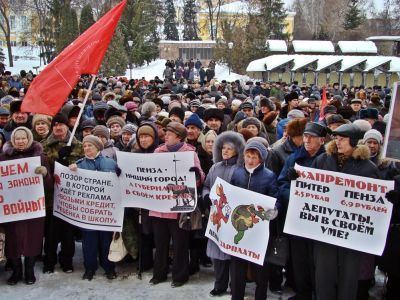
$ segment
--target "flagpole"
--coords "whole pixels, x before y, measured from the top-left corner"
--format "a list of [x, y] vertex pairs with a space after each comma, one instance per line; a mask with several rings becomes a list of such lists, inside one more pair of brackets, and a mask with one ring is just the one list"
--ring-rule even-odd
[[91, 93], [92, 89], [92, 87], [97, 76], [97, 75], [92, 74], [92, 79], [89, 86], [88, 91], [85, 96], [82, 107], [81, 107], [76, 121], [73, 129], [71, 133], [71, 135], [67, 144], [67, 146], [71, 146], [72, 142], [73, 139], [77, 129], [81, 117], [87, 101], [90, 93]]

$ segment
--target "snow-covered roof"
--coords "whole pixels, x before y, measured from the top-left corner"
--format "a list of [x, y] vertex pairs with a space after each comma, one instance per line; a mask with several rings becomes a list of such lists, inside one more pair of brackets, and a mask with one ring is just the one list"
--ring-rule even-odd
[[340, 56], [332, 55], [296, 55], [298, 54], [290, 55], [282, 54], [280, 55], [273, 55], [250, 62], [246, 70], [248, 72], [257, 72], [272, 71], [281, 66], [289, 62], [293, 61], [293, 66], [291, 70], [295, 71], [312, 63], [317, 62], [316, 71], [320, 71], [341, 61], [341, 67], [340, 72], [345, 72], [358, 65], [365, 62], [364, 72], [371, 72], [376, 68], [389, 62], [389, 67], [387, 71], [392, 73], [396, 72], [400, 72], [400, 57], [388, 56], [348, 56], [344, 55]]
[[295, 59], [293, 57], [289, 55], [273, 55], [267, 57], [250, 62], [246, 70], [248, 72], [256, 72], [271, 71]]
[[368, 58], [366, 64], [366, 66], [364, 70], [366, 72], [370, 71], [391, 61], [391, 59], [390, 57], [382, 56], [373, 56], [375, 57]]
[[214, 44], [217, 42], [213, 40], [203, 40], [191, 41], [193, 40], [188, 41], [180, 40], [182, 41], [168, 40], [160, 40], [159, 43], [162, 44], [191, 44], [189, 43], [198, 44]]
[[400, 41], [400, 36], [372, 36], [365, 39], [368, 41]]
[[335, 51], [333, 43], [330, 41], [325, 41], [305, 40], [295, 40], [291, 42], [296, 53], [300, 52], [304, 53], [305, 52], [309, 52], [328, 53], [334, 53]]
[[377, 48], [374, 42], [370, 41], [339, 41], [338, 44], [339, 48], [342, 53], [367, 53], [376, 54], [377, 52]]
[[[228, 3], [220, 6], [220, 13], [231, 14], [243, 14], [248, 13], [250, 8], [248, 2], [236, 1], [234, 2]], [[252, 7], [251, 12], [256, 13], [259, 11], [258, 8]], [[209, 13], [208, 8], [206, 8], [199, 11], [203, 13]]]
[[269, 51], [274, 52], [287, 52], [287, 45], [285, 41], [286, 40], [267, 40], [266, 43], [266, 47], [268, 44]]
[[293, 55], [294, 59], [294, 65], [292, 69], [290, 70], [295, 71], [296, 71], [313, 63], [318, 61], [318, 57], [317, 56], [307, 55]]

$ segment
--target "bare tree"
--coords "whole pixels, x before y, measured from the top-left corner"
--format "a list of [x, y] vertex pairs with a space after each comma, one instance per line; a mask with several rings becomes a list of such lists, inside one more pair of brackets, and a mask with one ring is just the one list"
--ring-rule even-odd
[[0, 13], [1, 19], [0, 24], [0, 28], [4, 35], [6, 40], [7, 50], [9, 58], [9, 67], [14, 67], [12, 54], [11, 37], [11, 33], [13, 29], [11, 27], [11, 20], [10, 16], [14, 16], [23, 13], [26, 9], [26, 0], [0, 0]]
[[215, 1], [211, 0], [207, 0], [205, 1], [208, 11], [208, 16], [209, 28], [211, 40], [215, 40], [217, 38], [218, 34], [218, 30], [220, 13], [221, 6], [224, 5], [225, 1], [223, 0], [219, 0]]

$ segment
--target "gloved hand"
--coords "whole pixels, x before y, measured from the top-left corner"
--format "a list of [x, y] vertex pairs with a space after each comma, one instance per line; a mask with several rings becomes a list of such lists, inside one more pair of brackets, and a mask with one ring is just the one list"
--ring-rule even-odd
[[388, 170], [387, 175], [389, 179], [393, 179], [396, 176], [400, 174], [400, 170], [396, 168], [392, 168]]
[[121, 175], [122, 171], [119, 167], [120, 166], [116, 165], [115, 170], [116, 175], [119, 177]]
[[189, 172], [195, 172], [196, 180], [197, 181], [201, 179], [201, 174], [199, 168], [195, 166], [191, 167], [191, 169], [190, 167]]
[[287, 175], [288, 179], [291, 180], [298, 180], [296, 179], [300, 176], [299, 175], [295, 169], [294, 167], [290, 167], [288, 170]]
[[74, 164], [69, 165], [69, 170], [71, 171], [75, 171], [73, 172], [77, 171], [78, 167], [77, 168], [77, 164], [73, 163]]
[[37, 167], [36, 167], [34, 171], [36, 173], [34, 174], [39, 174], [43, 176], [46, 176], [47, 174], [47, 168], [43, 166], [39, 166]]
[[386, 199], [394, 205], [397, 205], [399, 203], [400, 193], [399, 191], [392, 190], [388, 192], [385, 195]]
[[65, 166], [68, 166], [68, 157], [72, 152], [72, 146], [63, 146], [58, 152], [58, 157], [59, 157], [57, 161], [61, 164]]
[[278, 215], [278, 211], [276, 207], [274, 209], [270, 209], [266, 211], [266, 219], [272, 221], [270, 220], [274, 220]]

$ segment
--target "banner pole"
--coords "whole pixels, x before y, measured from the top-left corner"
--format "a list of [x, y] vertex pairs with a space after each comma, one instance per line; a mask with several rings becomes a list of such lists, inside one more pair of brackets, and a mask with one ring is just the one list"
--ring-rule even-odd
[[97, 76], [98, 75], [92, 75], [92, 78], [90, 84], [88, 88], [88, 91], [85, 96], [82, 107], [81, 107], [75, 124], [73, 129], [71, 133], [71, 135], [67, 144], [67, 146], [71, 146], [73, 138], [75, 135], [81, 117], [87, 101], [90, 93], [91, 93], [92, 89], [92, 87]]

